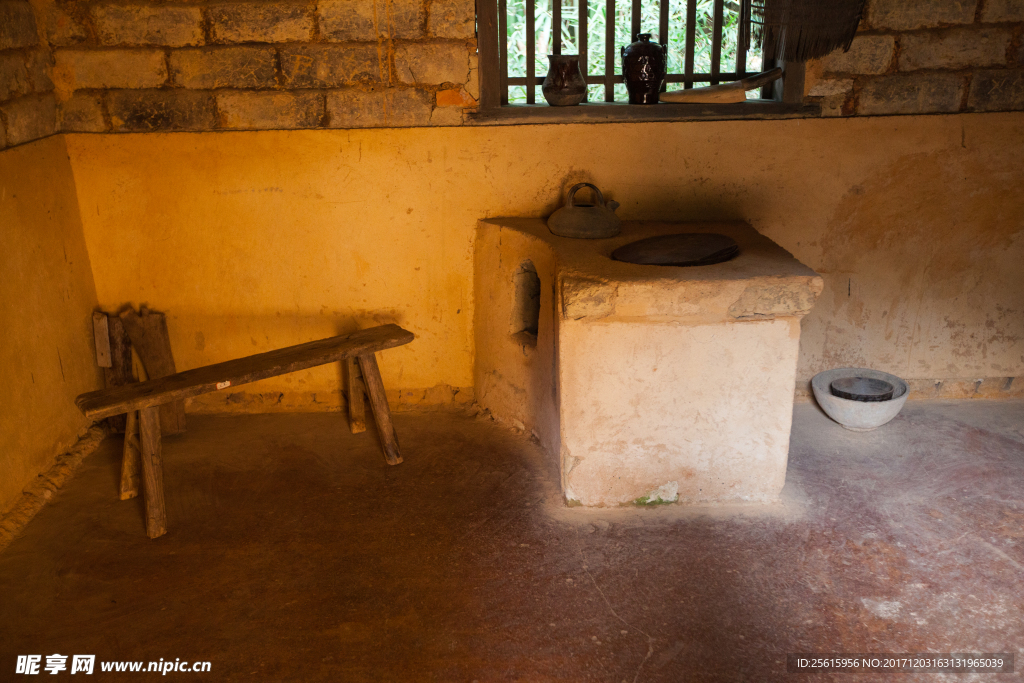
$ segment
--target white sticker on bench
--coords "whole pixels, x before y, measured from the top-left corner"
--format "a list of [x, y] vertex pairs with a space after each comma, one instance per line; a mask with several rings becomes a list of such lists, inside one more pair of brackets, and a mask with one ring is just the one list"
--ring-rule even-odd
[[231, 381], [226, 381], [222, 382], [218, 382], [215, 387], [219, 390], [224, 389], [230, 386], [231, 386]]

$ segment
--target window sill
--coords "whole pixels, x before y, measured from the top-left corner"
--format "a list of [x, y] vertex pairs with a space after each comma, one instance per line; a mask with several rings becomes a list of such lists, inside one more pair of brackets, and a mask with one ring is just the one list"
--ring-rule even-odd
[[682, 121], [703, 120], [803, 118], [820, 116], [820, 106], [816, 104], [793, 104], [769, 100], [750, 100], [737, 103], [660, 103], [656, 105], [631, 105], [624, 103], [583, 103], [577, 106], [555, 107], [544, 104], [516, 104], [490, 108], [482, 108], [467, 114], [466, 123], [472, 125], [623, 122], [644, 121]]

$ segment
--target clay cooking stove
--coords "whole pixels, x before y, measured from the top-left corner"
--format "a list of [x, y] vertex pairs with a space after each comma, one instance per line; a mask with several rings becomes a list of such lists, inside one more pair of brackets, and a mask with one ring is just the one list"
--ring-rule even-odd
[[[566, 499], [589, 506], [677, 500], [690, 503], [767, 502], [778, 497], [785, 480], [801, 321], [824, 286], [819, 276], [744, 222], [685, 223], [625, 222], [620, 236], [599, 241], [552, 236], [542, 219], [498, 219], [479, 222], [475, 254], [476, 346], [475, 381], [479, 403], [499, 419], [526, 427], [559, 459], [562, 489]], [[739, 255], [718, 264], [687, 267], [641, 265], [612, 260], [611, 252], [633, 241], [676, 233], [718, 233], [736, 241]]]

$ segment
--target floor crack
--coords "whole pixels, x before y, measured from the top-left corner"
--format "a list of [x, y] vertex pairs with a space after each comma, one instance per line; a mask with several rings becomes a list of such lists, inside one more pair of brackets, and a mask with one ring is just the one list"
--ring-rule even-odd
[[582, 568], [593, 585], [602, 598], [608, 609], [615, 618], [628, 628], [641, 634], [647, 639], [648, 645], [647, 653], [635, 672], [633, 683], [636, 683], [638, 679], [643, 667], [650, 658], [654, 652], [653, 639], [648, 633], [624, 620], [616, 611], [599, 585], [594, 577], [589, 570], [580, 542], [578, 528], [575, 531], [577, 549], [583, 563]]

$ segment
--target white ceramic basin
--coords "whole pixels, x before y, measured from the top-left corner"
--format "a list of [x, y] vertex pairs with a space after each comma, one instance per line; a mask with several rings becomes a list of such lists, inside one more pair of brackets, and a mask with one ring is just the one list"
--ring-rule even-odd
[[[866, 368], [840, 368], [821, 372], [811, 379], [812, 390], [819, 405], [827, 415], [847, 429], [855, 431], [868, 431], [884, 425], [896, 417], [907, 400], [908, 386], [905, 381], [891, 374]], [[894, 386], [893, 399], [879, 402], [864, 402], [841, 398], [832, 394], [830, 386], [833, 381], [845, 377], [864, 377], [883, 380]]]

